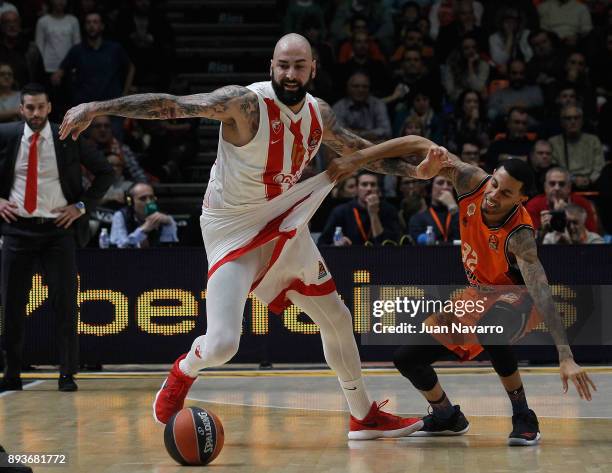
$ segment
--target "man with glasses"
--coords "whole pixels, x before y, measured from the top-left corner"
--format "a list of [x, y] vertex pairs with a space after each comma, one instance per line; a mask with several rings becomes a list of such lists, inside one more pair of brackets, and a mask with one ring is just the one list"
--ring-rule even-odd
[[594, 232], [597, 228], [597, 224], [592, 204], [585, 198], [572, 192], [572, 185], [569, 172], [561, 167], [553, 167], [546, 174], [544, 189], [544, 194], [537, 195], [528, 202], [525, 206], [531, 217], [536, 230], [540, 230], [542, 235], [549, 232], [551, 221], [553, 217], [553, 212], [563, 212], [569, 203], [583, 207], [587, 214], [585, 225], [588, 230]]
[[583, 133], [583, 113], [581, 108], [575, 105], [563, 108], [561, 112], [561, 125], [563, 130], [562, 134], [554, 136], [549, 140], [553, 149], [553, 163], [564, 167], [569, 170], [574, 186], [581, 191], [593, 188], [594, 183], [599, 177], [604, 164], [603, 148], [599, 139], [596, 135]]
[[126, 207], [119, 210], [113, 215], [110, 238], [111, 244], [121, 248], [131, 247], [136, 248], [143, 248], [178, 243], [177, 224], [171, 216], [160, 212], [157, 205], [157, 199], [151, 186], [145, 183], [136, 183], [126, 191]]

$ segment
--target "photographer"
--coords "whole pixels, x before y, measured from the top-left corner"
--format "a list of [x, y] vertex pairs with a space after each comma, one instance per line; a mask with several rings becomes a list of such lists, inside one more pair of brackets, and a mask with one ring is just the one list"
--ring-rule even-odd
[[144, 183], [136, 183], [127, 190], [125, 199], [127, 206], [117, 211], [113, 216], [110, 238], [111, 244], [121, 248], [132, 247], [141, 248], [154, 247], [166, 244], [178, 242], [177, 225], [172, 217], [158, 211], [157, 199], [151, 186]]
[[565, 207], [564, 211], [560, 212], [556, 211], [550, 212], [551, 216], [550, 221], [542, 230], [549, 230], [544, 236], [542, 243], [545, 244], [604, 244], [603, 238], [598, 234], [587, 230], [585, 224], [587, 217], [587, 213], [584, 208], [574, 204], [570, 204]]
[[[535, 229], [538, 230], [549, 225], [552, 217], [551, 211], [563, 211], [568, 204], [575, 204], [583, 208], [587, 212], [586, 227], [591, 233], [597, 229], [597, 224], [595, 215], [592, 204], [585, 198], [572, 192], [572, 186], [569, 172], [566, 169], [558, 167], [553, 167], [546, 172], [544, 187], [544, 193], [533, 197], [525, 206], [531, 216]], [[547, 232], [541, 231], [541, 236]]]

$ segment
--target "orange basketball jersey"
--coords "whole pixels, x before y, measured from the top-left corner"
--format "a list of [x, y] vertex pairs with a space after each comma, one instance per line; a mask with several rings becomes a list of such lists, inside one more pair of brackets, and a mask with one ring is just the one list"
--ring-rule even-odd
[[519, 205], [514, 208], [503, 223], [494, 227], [489, 227], [484, 223], [481, 208], [487, 183], [492, 176], [487, 176], [474, 190], [458, 196], [460, 213], [460, 225], [462, 260], [469, 283], [474, 286], [489, 286], [523, 284], [523, 280], [513, 255], [508, 252], [508, 241], [511, 235], [523, 228], [529, 228], [533, 230], [533, 224], [529, 214], [523, 206]]

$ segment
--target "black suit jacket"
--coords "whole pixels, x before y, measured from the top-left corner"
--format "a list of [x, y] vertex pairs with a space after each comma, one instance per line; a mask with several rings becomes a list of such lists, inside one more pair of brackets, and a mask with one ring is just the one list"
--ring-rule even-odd
[[[75, 234], [78, 244], [83, 247], [89, 239], [89, 215], [110, 186], [114, 180], [113, 170], [103, 154], [88, 145], [80, 138], [74, 142], [70, 137], [63, 141], [59, 140], [59, 125], [51, 124], [53, 138], [61, 188], [69, 205], [80, 201], [84, 202], [88, 213], [74, 222]], [[24, 121], [5, 124], [0, 124], [0, 198], [9, 199], [14, 179], [14, 170], [25, 125]], [[81, 164], [85, 166], [95, 177], [91, 185], [87, 190], [83, 189], [82, 181]]]

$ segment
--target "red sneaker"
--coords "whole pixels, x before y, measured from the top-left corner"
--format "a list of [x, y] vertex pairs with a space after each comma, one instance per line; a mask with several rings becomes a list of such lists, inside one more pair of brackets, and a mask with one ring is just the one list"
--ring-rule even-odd
[[366, 417], [361, 420], [356, 419], [351, 414], [350, 421], [350, 430], [348, 436], [349, 440], [368, 440], [380, 438], [394, 438], [407, 436], [419, 430], [423, 427], [423, 421], [419, 418], [404, 418], [390, 414], [380, 409], [387, 404], [389, 400], [385, 400], [379, 404], [373, 402], [369, 412]]
[[179, 367], [179, 362], [187, 356], [187, 354], [183, 354], [175, 361], [169, 374], [162, 385], [161, 389], [157, 393], [153, 405], [153, 409], [154, 419], [159, 423], [166, 424], [172, 416], [183, 408], [186, 396], [191, 386], [197, 378], [193, 378], [182, 373]]

